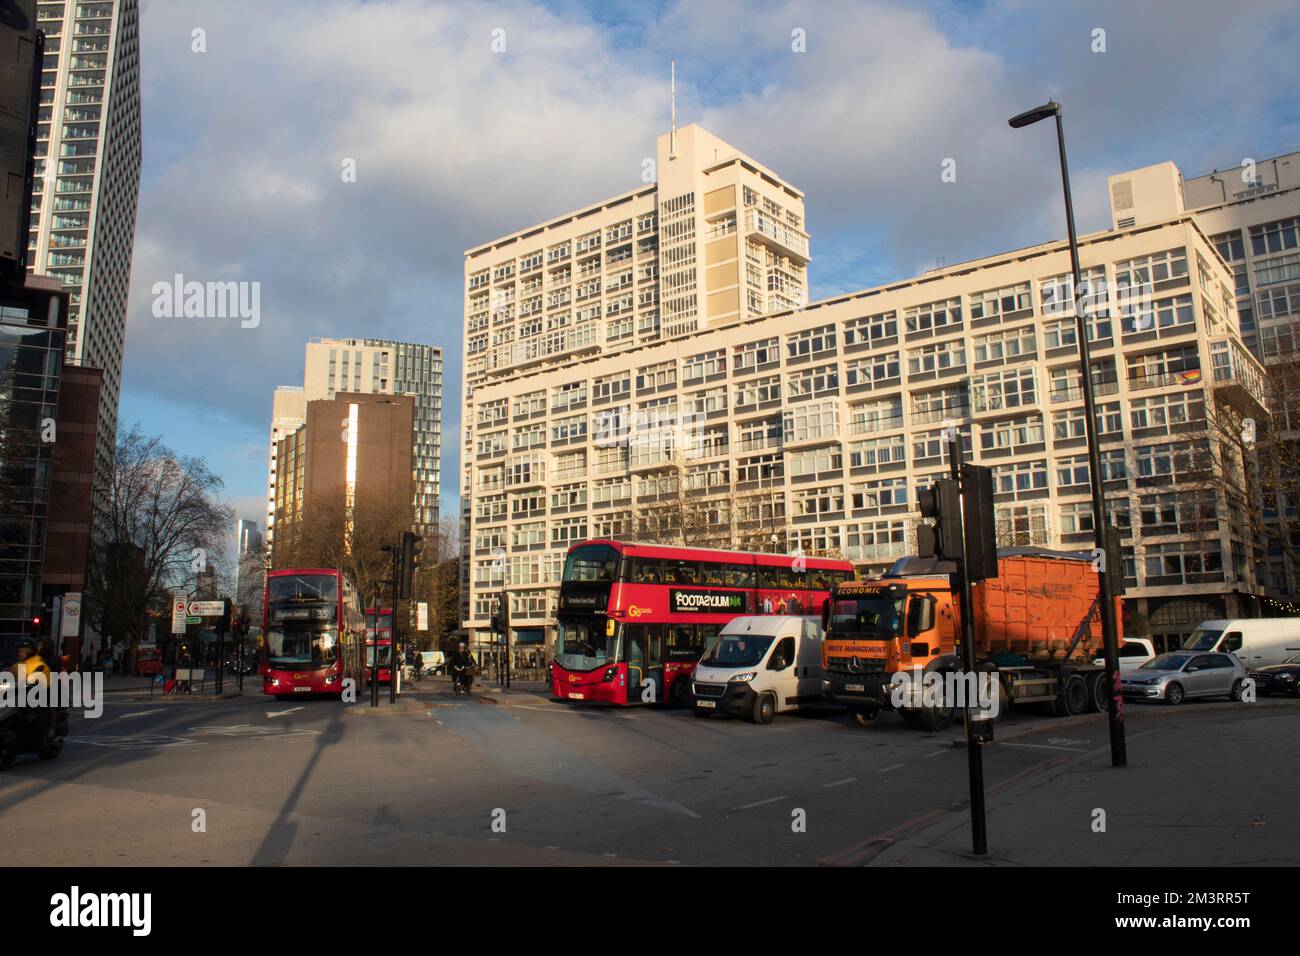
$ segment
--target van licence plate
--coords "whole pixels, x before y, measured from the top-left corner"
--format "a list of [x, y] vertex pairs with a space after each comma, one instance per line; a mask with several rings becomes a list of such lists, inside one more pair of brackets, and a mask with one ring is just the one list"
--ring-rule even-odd
[[865, 692], [865, 685], [861, 684], [846, 684], [846, 691], [851, 692]]
[[571, 692], [567, 695], [571, 699], [583, 699], [583, 693]]
[[696, 706], [703, 708], [716, 708], [716, 701], [698, 700], [696, 702]]

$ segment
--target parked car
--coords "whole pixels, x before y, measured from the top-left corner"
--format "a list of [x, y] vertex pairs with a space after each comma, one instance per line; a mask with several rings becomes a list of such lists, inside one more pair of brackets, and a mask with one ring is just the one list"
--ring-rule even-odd
[[1251, 670], [1249, 675], [1255, 682], [1257, 692], [1261, 694], [1288, 694], [1300, 696], [1300, 653], [1291, 656], [1281, 663], [1266, 666]]
[[[1118, 666], [1122, 675], [1140, 667], [1156, 656], [1155, 648], [1151, 640], [1144, 638], [1133, 638], [1125, 637], [1122, 645], [1118, 649]], [[1104, 657], [1098, 656], [1093, 662], [1097, 665], [1104, 665]]]
[[824, 634], [820, 621], [812, 616], [739, 616], [726, 623], [696, 666], [692, 676], [692, 702], [697, 716], [704, 717], [717, 712], [749, 716], [756, 723], [768, 725], [776, 714], [823, 702], [821, 653]]
[[1182, 651], [1219, 652], [1233, 653], [1250, 669], [1278, 664], [1300, 651], [1300, 617], [1223, 620], [1209, 620], [1202, 622], [1183, 644]]
[[1222, 696], [1235, 700], [1241, 699], [1246, 673], [1245, 667], [1237, 657], [1228, 653], [1197, 654], [1180, 651], [1160, 655], [1140, 667], [1121, 676], [1123, 697], [1160, 701], [1176, 706], [1185, 699]]

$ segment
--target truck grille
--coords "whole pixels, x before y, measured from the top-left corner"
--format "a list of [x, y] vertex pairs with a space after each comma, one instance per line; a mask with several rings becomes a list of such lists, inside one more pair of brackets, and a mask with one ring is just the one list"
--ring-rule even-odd
[[705, 698], [721, 698], [725, 692], [727, 686], [723, 685], [699, 683], [693, 683], [692, 685], [695, 696]]
[[866, 675], [882, 673], [885, 669], [885, 663], [884, 659], [859, 657], [858, 659], [859, 669], [852, 669], [852, 657], [844, 656], [829, 656], [827, 660], [827, 669], [829, 673], [835, 676], [849, 679]]

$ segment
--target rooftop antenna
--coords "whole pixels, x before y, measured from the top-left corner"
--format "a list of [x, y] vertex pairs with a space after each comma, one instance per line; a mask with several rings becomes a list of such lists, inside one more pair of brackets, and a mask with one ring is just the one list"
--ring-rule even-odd
[[675, 59], [671, 63], [671, 126], [669, 159], [676, 159], [676, 98], [675, 75]]

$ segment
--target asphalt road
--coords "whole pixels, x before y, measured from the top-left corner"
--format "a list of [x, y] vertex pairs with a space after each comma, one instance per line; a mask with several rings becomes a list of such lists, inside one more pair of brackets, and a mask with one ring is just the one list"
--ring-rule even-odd
[[[29, 865], [441, 865], [551, 865], [622, 864], [778, 866], [861, 862], [861, 849], [875, 838], [967, 800], [967, 763], [958, 728], [934, 735], [912, 730], [887, 713], [870, 729], [858, 728], [838, 709], [778, 718], [770, 726], [658, 709], [598, 709], [525, 698], [510, 705], [452, 699], [444, 686], [424, 683], [395, 710], [384, 703], [378, 713], [353, 713], [335, 700], [273, 702], [250, 692], [242, 699], [200, 703], [162, 703], [111, 697], [99, 720], [75, 716], [64, 755], [49, 763], [26, 757], [0, 778], [0, 811], [9, 859]], [[999, 742], [985, 749], [986, 784], [992, 792], [1106, 744], [1105, 720], [1014, 715], [998, 725]], [[1188, 703], [1179, 709], [1180, 726], [1214, 726], [1224, 709]], [[1150, 713], [1128, 723], [1155, 724], [1162, 715]], [[48, 826], [19, 826], [23, 819], [42, 819]]]

